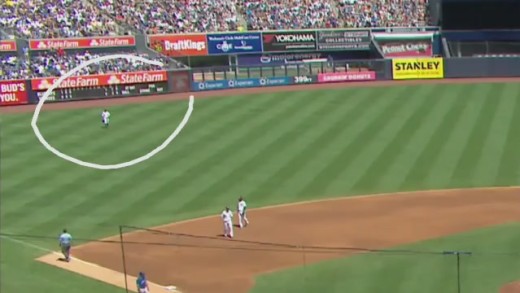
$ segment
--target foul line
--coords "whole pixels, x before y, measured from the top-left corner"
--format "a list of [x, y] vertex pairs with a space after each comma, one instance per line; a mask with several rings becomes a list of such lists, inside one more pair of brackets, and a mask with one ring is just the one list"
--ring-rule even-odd
[[[47, 256], [51, 255], [62, 256], [62, 254], [56, 251], [25, 241], [19, 240], [10, 236], [0, 235], [0, 239], [1, 238], [8, 240], [12, 242], [17, 243], [30, 248], [48, 253], [50, 253]], [[71, 256], [71, 260], [99, 269], [109, 269], [96, 264], [79, 259]], [[176, 290], [174, 286], [163, 286], [152, 282], [148, 282], [150, 285], [159, 287], [173, 293], [182, 293]], [[91, 277], [87, 274], [83, 274], [71, 269], [69, 271], [82, 275], [86, 276], [92, 279], [96, 280], [96, 278]], [[137, 277], [130, 275], [126, 276], [133, 278]], [[122, 275], [124, 274], [117, 271], [113, 271]], [[46, 258], [43, 256], [39, 258]], [[109, 284], [114, 286], [114, 284]], [[45, 261], [41, 261], [45, 263]]]

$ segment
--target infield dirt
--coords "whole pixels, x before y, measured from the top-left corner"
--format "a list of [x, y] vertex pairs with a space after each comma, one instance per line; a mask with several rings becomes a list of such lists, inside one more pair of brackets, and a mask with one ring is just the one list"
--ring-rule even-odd
[[[125, 234], [125, 242], [134, 242], [125, 244], [126, 269], [130, 276], [128, 280], [130, 290], [134, 291], [133, 278], [138, 271], [145, 271], [153, 283], [153, 290], [165, 291], [155, 283], [163, 285], [175, 285], [182, 293], [213, 293], [246, 292], [254, 285], [254, 277], [259, 274], [302, 265], [302, 248], [281, 247], [257, 242], [284, 243], [301, 246], [354, 247], [378, 249], [451, 235], [479, 228], [511, 222], [520, 221], [520, 188], [491, 188], [442, 191], [428, 191], [379, 196], [360, 197], [312, 202], [250, 210], [252, 225], [236, 232], [234, 241], [217, 236], [223, 231], [218, 216], [191, 220], [158, 227], [162, 231], [190, 234], [199, 237], [166, 235], [143, 231]], [[124, 288], [124, 280], [121, 247], [118, 243], [89, 243], [73, 249], [75, 260], [70, 263], [59, 262], [55, 254], [45, 255], [37, 260]], [[515, 79], [471, 79], [334, 84], [230, 90], [194, 93], [196, 98], [202, 98], [272, 92], [341, 88], [356, 86], [379, 86], [435, 83], [519, 82]], [[188, 93], [179, 94], [116, 99], [104, 99], [44, 105], [44, 110], [99, 107], [103, 108], [115, 105], [187, 99]], [[342, 250], [306, 249], [306, 263], [352, 255], [354, 251]], [[34, 111], [35, 105], [0, 108], [1, 113]], [[502, 293], [519, 292], [516, 284], [510, 284], [502, 289]], [[159, 243], [171, 245], [151, 245], [145, 243]], [[107, 240], [119, 240], [118, 236]]]

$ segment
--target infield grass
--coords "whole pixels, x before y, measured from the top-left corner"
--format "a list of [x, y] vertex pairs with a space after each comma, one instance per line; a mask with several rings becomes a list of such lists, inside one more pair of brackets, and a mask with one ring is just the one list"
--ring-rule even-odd
[[[161, 153], [140, 165], [114, 172], [87, 169], [59, 159], [39, 144], [30, 127], [31, 114], [2, 115], [0, 132], [1, 228], [3, 233], [40, 235], [51, 238], [17, 238], [50, 249], [57, 249], [56, 236], [66, 226], [76, 238], [92, 239], [118, 234], [118, 225], [153, 226], [178, 220], [219, 213], [223, 206], [235, 201], [237, 194], [245, 195], [251, 207], [328, 197], [381, 192], [464, 187], [519, 185], [520, 159], [517, 153], [520, 148], [520, 84], [472, 84], [468, 85], [430, 85], [277, 93], [196, 100], [192, 118], [174, 142]], [[98, 163], [118, 163], [144, 154], [162, 142], [179, 123], [187, 108], [187, 101], [109, 107], [112, 113], [110, 129], [101, 129], [99, 113], [103, 109], [90, 109], [42, 112], [39, 124], [42, 133], [52, 145], [67, 154]], [[31, 261], [42, 252], [2, 238], [1, 245], [2, 292], [64, 292], [123, 292], [115, 288]]]

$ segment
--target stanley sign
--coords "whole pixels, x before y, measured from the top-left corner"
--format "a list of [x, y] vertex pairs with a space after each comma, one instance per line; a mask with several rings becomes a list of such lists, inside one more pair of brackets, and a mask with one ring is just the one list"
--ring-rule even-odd
[[444, 78], [443, 58], [408, 58], [406, 59], [392, 59], [392, 66], [393, 78], [394, 80], [411, 79], [423, 79]]

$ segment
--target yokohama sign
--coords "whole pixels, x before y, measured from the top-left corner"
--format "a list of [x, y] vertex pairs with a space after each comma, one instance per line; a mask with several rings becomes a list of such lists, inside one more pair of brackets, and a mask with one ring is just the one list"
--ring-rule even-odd
[[208, 47], [207, 40], [205, 35], [153, 35], [149, 37], [150, 47], [158, 52], [168, 56], [175, 57], [204, 56], [208, 55]]
[[37, 39], [29, 40], [29, 46], [30, 50], [48, 50], [61, 48], [66, 49], [86, 49], [117, 47], [131, 47], [135, 46], [135, 38], [132, 36], [117, 36], [115, 37], [103, 37], [81, 38], [53, 39]]
[[[67, 78], [57, 87], [58, 89], [69, 88], [83, 88], [105, 86], [127, 84], [141, 84], [168, 81], [168, 73], [165, 71], [150, 71], [148, 72], [134, 72], [111, 74], [78, 76]], [[31, 86], [34, 91], [40, 91], [47, 90], [58, 78], [55, 77], [51, 78], [40, 78], [31, 80]]]
[[300, 50], [313, 51], [316, 49], [316, 31], [292, 31], [290, 32], [267, 32], [262, 34], [263, 47], [265, 52], [275, 52], [296, 51]]
[[4, 40], [0, 41], [0, 52], [16, 52], [17, 50], [17, 48], [16, 41], [12, 40]]
[[28, 104], [28, 93], [26, 87], [26, 82], [23, 80], [9, 80], [7, 81], [0, 81], [0, 106], [19, 105]]

